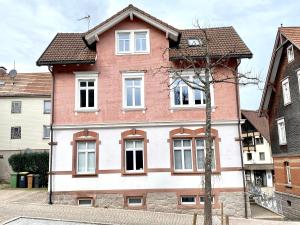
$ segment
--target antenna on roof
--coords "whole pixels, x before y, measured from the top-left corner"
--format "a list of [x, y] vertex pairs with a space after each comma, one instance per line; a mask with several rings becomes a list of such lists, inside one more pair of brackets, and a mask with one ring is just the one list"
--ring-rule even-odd
[[78, 21], [85, 20], [87, 21], [88, 29], [89, 31], [91, 17], [88, 13], [86, 16], [79, 19], [78, 20]]

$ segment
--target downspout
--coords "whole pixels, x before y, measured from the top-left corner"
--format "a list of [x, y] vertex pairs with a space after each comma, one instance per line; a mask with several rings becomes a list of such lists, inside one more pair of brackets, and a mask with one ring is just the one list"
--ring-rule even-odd
[[52, 199], [52, 178], [52, 170], [53, 152], [53, 144], [54, 146], [53, 139], [53, 132], [54, 114], [54, 90], [55, 78], [53, 72], [53, 67], [49, 66], [48, 65], [48, 69], [51, 74], [52, 78], [52, 83], [51, 100], [51, 114], [50, 131], [50, 151], [49, 168], [49, 193], [48, 204], [53, 204]]
[[[241, 122], [240, 105], [239, 86], [239, 81], [236, 75], [235, 77], [236, 95], [237, 112], [238, 122], [238, 131], [239, 135], [238, 139], [239, 139], [240, 152], [242, 168], [243, 185], [244, 199], [244, 204], [245, 214], [245, 218], [248, 218], [247, 202], [247, 198], [245, 180], [245, 172], [243, 156], [242, 144], [241, 139], [242, 141], [241, 130]], [[238, 63], [235, 69], [236, 74], [237, 74], [238, 66], [240, 65], [241, 61], [242, 60], [238, 60]]]

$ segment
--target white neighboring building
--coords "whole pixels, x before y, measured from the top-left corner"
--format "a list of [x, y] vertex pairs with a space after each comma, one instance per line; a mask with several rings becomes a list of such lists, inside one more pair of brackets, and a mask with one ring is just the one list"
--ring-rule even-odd
[[273, 178], [274, 174], [273, 165], [273, 160], [271, 152], [270, 139], [267, 119], [263, 117], [259, 117], [257, 111], [246, 110], [242, 110], [242, 118], [246, 120], [242, 125], [243, 149], [243, 154], [245, 170], [246, 178], [247, 183], [250, 183], [264, 187], [273, 187]]
[[50, 125], [51, 101], [51, 75], [48, 73], [20, 73], [13, 79], [12, 79], [6, 75], [0, 75], [0, 141], [0, 180], [8, 180], [11, 172], [12, 172], [7, 159], [13, 154], [25, 151], [48, 151], [49, 147], [48, 143], [50, 134], [49, 123]]

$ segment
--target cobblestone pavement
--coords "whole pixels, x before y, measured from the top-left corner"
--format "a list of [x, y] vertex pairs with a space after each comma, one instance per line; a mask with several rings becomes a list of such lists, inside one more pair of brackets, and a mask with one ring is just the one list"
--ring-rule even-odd
[[[48, 218], [82, 222], [118, 225], [192, 225], [193, 215], [180, 214], [164, 213], [135, 210], [107, 209], [100, 208], [84, 207], [60, 205], [47, 205], [47, 195], [46, 190], [23, 190], [19, 189], [13, 190], [8, 190], [0, 190], [0, 224], [3, 224], [4, 222], [20, 216], [29, 217]], [[275, 221], [234, 218], [230, 218], [230, 225], [300, 225], [300, 222], [293, 222]], [[203, 224], [203, 218], [198, 215], [198, 225]], [[220, 218], [214, 217], [214, 224], [220, 224], [219, 219]]]

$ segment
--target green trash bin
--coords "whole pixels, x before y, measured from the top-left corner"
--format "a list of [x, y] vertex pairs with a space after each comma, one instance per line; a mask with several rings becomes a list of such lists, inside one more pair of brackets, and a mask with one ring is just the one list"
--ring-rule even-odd
[[16, 173], [11, 173], [10, 184], [11, 188], [17, 188], [17, 178], [18, 174]]

